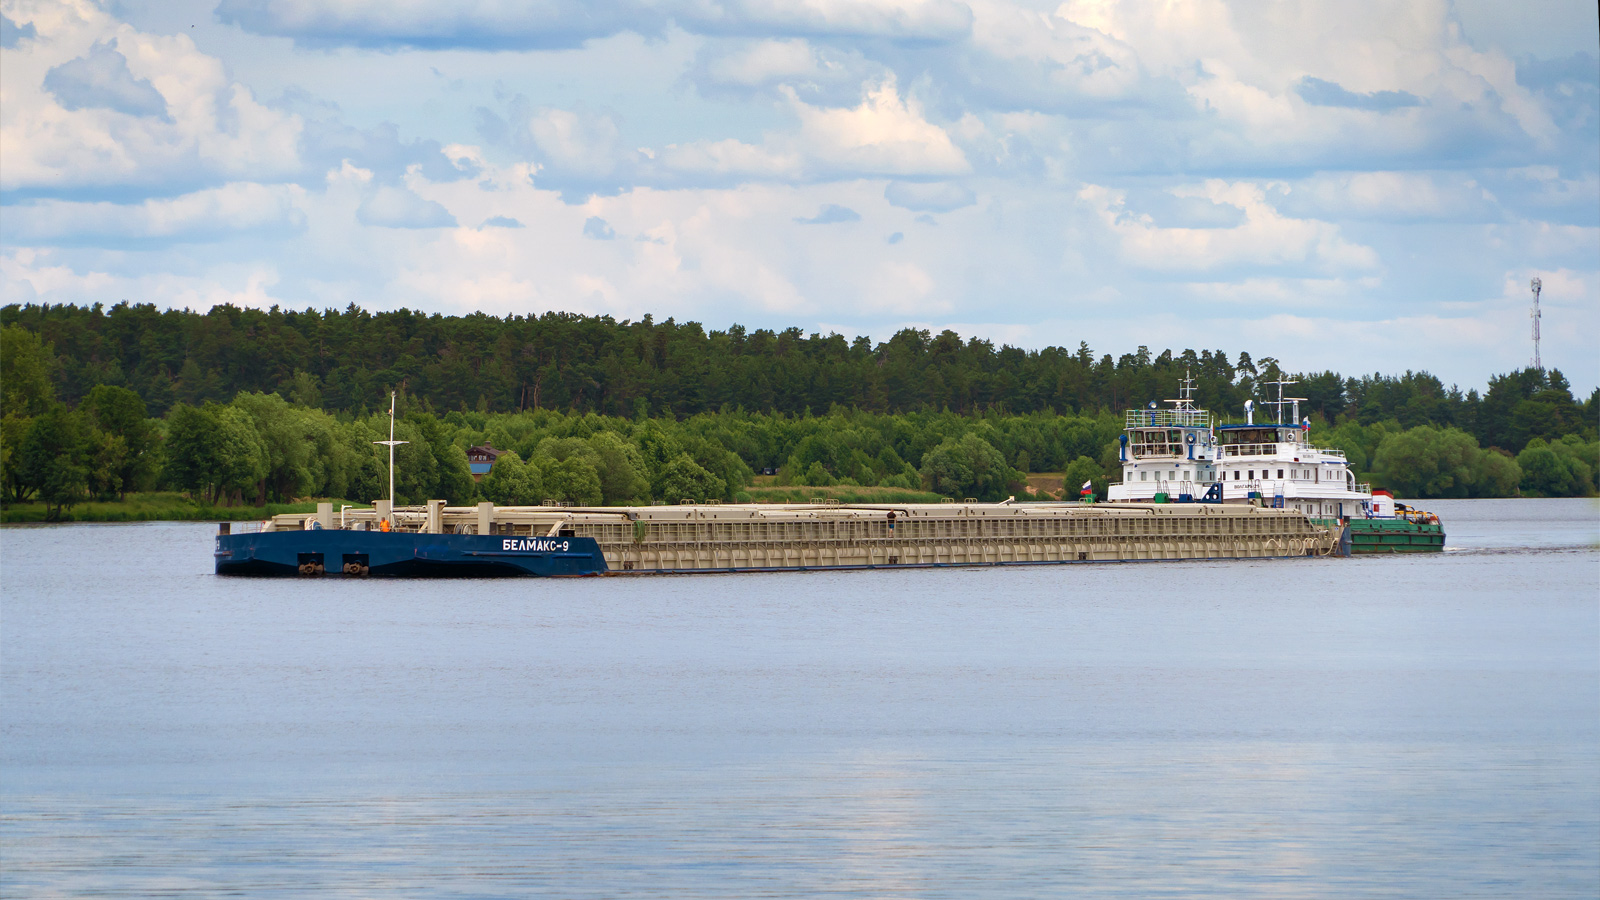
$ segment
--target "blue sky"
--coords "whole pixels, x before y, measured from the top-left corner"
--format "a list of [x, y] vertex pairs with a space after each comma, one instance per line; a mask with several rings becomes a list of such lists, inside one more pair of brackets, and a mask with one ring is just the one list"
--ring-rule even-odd
[[1098, 353], [1186, 347], [1272, 355], [1297, 368], [1361, 372], [1427, 369], [1466, 388], [1530, 360], [1528, 279], [1543, 279], [1544, 357], [1586, 394], [1600, 379], [1600, 40], [1594, 3], [1364, 2], [825, 0], [532, 0], [168, 0], [162, 3], [0, 0], [0, 301], [142, 303], [205, 309], [216, 303], [535, 314], [549, 309], [870, 335], [881, 340], [903, 326], [945, 328], [1031, 348], [1087, 341]]

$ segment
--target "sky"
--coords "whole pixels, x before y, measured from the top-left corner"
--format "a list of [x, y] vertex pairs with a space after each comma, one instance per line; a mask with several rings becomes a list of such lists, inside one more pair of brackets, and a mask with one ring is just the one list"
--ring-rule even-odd
[[204, 311], [214, 304], [535, 315], [549, 310], [872, 336], [881, 342], [903, 327], [945, 329], [1031, 349], [1087, 343], [1096, 353], [1195, 348], [1275, 356], [1291, 369], [1390, 374], [1425, 369], [1464, 389], [1531, 362], [1530, 278], [1542, 280], [1543, 357], [1585, 395], [1600, 381], [1600, 27], [1594, 2], [1193, 0], [879, 0], [162, 0], [0, 0], [0, 303], [145, 303]]

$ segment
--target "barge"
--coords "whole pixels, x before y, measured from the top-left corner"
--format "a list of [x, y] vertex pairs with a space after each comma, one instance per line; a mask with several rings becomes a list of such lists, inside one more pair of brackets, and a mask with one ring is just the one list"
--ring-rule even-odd
[[1340, 553], [1342, 530], [1297, 510], [1214, 504], [951, 503], [918, 505], [766, 504], [694, 504], [634, 507], [498, 507], [489, 503], [455, 508], [438, 499], [422, 506], [394, 507], [384, 500], [359, 509], [320, 504], [316, 513], [281, 514], [239, 534], [224, 522], [216, 539], [215, 570], [218, 574], [315, 576], [564, 576], [779, 571], [1328, 556]]

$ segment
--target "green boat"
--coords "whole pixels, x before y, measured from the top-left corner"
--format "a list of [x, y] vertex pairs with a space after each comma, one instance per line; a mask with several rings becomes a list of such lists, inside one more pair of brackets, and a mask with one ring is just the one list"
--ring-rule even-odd
[[[1437, 516], [1431, 513], [1394, 503], [1394, 517], [1350, 519], [1346, 528], [1342, 551], [1351, 555], [1368, 554], [1425, 552], [1442, 552], [1445, 544], [1445, 532]], [[1374, 495], [1383, 495], [1387, 492], [1377, 491]]]

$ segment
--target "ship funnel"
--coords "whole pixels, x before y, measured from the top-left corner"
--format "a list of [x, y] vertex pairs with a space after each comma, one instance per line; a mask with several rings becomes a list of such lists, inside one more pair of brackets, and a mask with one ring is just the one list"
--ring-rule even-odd
[[1247, 399], [1244, 404], [1244, 409], [1247, 419], [1247, 424], [1253, 424], [1253, 411], [1254, 407], [1253, 400]]

